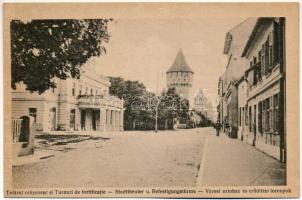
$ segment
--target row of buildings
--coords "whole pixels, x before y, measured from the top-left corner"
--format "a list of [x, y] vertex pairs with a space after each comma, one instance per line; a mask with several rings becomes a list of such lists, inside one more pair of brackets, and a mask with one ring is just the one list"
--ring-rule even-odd
[[218, 86], [219, 104], [217, 108], [218, 112], [218, 120], [223, 124], [223, 129], [229, 137], [236, 138], [256, 147], [272, 157], [274, 157], [282, 162], [286, 162], [286, 95], [286, 91], [285, 36], [285, 18], [274, 17], [266, 18], [251, 18], [246, 20], [231, 30], [226, 35], [224, 50], [224, 54], [228, 56], [228, 62], [224, 72], [219, 79]]
[[33, 118], [35, 126], [35, 132], [49, 132], [58, 130], [73, 131], [118, 131], [123, 130], [123, 100], [113, 96], [109, 95], [109, 91], [110, 83], [108, 78], [97, 74], [93, 69], [87, 69], [90, 66], [86, 66], [86, 71], [82, 71], [80, 79], [73, 79], [69, 78], [65, 80], [60, 79], [56, 79], [57, 87], [46, 91], [42, 95], [35, 92], [32, 93], [26, 90], [24, 85], [21, 84], [17, 86], [17, 89], [12, 91], [12, 116], [14, 119], [18, 119], [23, 116], [29, 116]]

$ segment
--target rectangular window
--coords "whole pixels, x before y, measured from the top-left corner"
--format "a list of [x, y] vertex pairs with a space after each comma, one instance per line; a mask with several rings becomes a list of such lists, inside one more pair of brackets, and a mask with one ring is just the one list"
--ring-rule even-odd
[[37, 112], [37, 108], [29, 108], [29, 116], [32, 116], [34, 119], [35, 124], [36, 122]]
[[91, 95], [93, 95], [93, 89], [90, 90]]
[[261, 49], [258, 53], [258, 61], [260, 64], [261, 66]]
[[279, 52], [280, 54], [279, 49], [279, 42], [280, 44], [279, 38], [280, 40], [279, 35], [279, 23], [275, 21], [273, 27], [273, 53], [274, 65], [278, 64], [279, 62], [279, 56], [280, 58]]
[[256, 120], [257, 116], [256, 113], [257, 115], [257, 106], [255, 103], [253, 111], [253, 132], [256, 132], [256, 126], [257, 120], [256, 122], [257, 118]]
[[267, 38], [267, 41], [265, 43], [265, 75], [268, 74], [269, 64], [269, 43]]
[[262, 102], [259, 102], [258, 105], [258, 130], [261, 134], [262, 132]]
[[261, 119], [262, 123], [262, 128], [261, 126], [262, 130], [262, 134], [265, 130], [265, 126], [266, 122], [265, 124], [266, 116], [266, 101], [262, 101], [261, 104], [262, 102], [262, 121]]
[[[243, 121], [243, 125], [246, 125], [245, 122], [245, 108], [243, 106], [242, 111], [242, 115]], [[245, 126], [243, 126], [243, 127], [244, 127]]]
[[241, 108], [239, 108], [239, 119], [238, 117], [239, 121], [239, 126], [241, 126]]
[[269, 69], [271, 70], [273, 67], [273, 47], [271, 46], [269, 46]]
[[113, 111], [111, 111], [110, 119], [110, 123], [112, 126], [113, 122]]
[[279, 132], [279, 95], [277, 94], [275, 94], [273, 98], [274, 106], [274, 130], [275, 132]]
[[249, 114], [248, 119], [249, 117], [248, 121], [249, 119], [249, 131], [252, 132], [252, 109], [250, 105], [249, 107]]
[[253, 73], [253, 86], [257, 84], [258, 75], [257, 74], [257, 70], [258, 69], [254, 68]]
[[266, 113], [265, 126], [266, 124], [265, 128], [265, 131], [268, 132], [270, 131], [271, 125], [271, 117], [270, 102], [270, 98], [267, 98], [265, 101], [266, 106], [265, 110], [266, 108]]
[[73, 83], [72, 92], [72, 96], [75, 96], [75, 83]]
[[248, 122], [248, 107], [246, 104], [245, 109], [245, 125], [248, 126], [249, 125]]
[[265, 45], [262, 45], [261, 56], [261, 71], [262, 75], [265, 75]]
[[79, 95], [82, 95], [82, 85], [80, 85], [79, 91]]

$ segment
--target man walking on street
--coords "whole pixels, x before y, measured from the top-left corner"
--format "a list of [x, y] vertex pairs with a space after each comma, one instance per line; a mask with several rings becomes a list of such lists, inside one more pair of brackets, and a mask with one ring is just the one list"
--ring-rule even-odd
[[215, 125], [216, 132], [216, 136], [219, 136], [220, 128], [221, 130], [221, 125], [219, 121], [217, 121]]

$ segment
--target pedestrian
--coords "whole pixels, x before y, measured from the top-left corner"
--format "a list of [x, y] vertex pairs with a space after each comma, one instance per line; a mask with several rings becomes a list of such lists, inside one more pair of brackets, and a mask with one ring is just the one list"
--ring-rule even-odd
[[216, 132], [216, 136], [219, 136], [220, 128], [221, 130], [221, 125], [219, 121], [217, 121], [215, 125]]
[[228, 122], [225, 124], [226, 134], [229, 138], [230, 134], [230, 126]]

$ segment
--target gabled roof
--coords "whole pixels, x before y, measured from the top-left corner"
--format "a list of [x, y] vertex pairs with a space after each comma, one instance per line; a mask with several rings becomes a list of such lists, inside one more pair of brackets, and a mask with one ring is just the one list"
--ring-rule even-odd
[[189, 72], [194, 73], [187, 63], [185, 58], [181, 49], [178, 52], [176, 57], [173, 63], [170, 67], [166, 73], [173, 72]]
[[[250, 34], [255, 24], [256, 24], [257, 18], [248, 18], [227, 32], [226, 34], [223, 52], [225, 54], [229, 54], [231, 49], [231, 46], [237, 46], [238, 50], [240, 53], [240, 55], [243, 50], [244, 46], [246, 43], [246, 42], [250, 36]], [[241, 49], [242, 47], [242, 51]]]
[[264, 26], [273, 21], [276, 18], [270, 17], [262, 17], [258, 18], [257, 22], [254, 27], [252, 31], [252, 33], [249, 38], [246, 44], [242, 53], [241, 57], [243, 57], [247, 56], [248, 52], [254, 43], [254, 42], [257, 38], [256, 37], [259, 33], [259, 32], [263, 30]]

